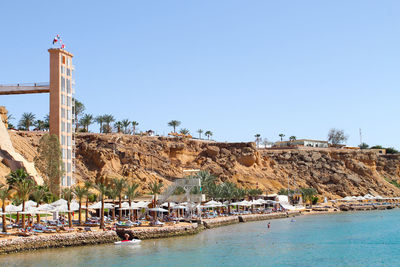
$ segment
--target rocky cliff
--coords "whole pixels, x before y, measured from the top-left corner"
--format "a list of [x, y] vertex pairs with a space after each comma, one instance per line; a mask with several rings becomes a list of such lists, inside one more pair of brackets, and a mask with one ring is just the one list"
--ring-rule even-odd
[[[315, 187], [320, 194], [331, 198], [352, 195], [363, 195], [369, 193], [385, 196], [400, 195], [400, 189], [387, 181], [400, 179], [400, 155], [382, 156], [370, 151], [366, 152], [328, 149], [312, 150], [256, 150], [254, 143], [221, 143], [160, 137], [144, 137], [116, 134], [77, 134], [76, 147], [76, 171], [78, 180], [95, 180], [101, 177], [127, 177], [131, 180], [139, 182], [143, 191], [147, 191], [149, 183], [156, 180], [162, 181], [167, 184], [176, 179], [184, 176], [183, 169], [197, 169], [208, 170], [212, 173], [217, 175], [221, 181], [232, 181], [243, 187], [252, 188], [258, 187], [270, 193], [275, 193], [282, 188], [286, 188], [289, 179], [292, 188], [294, 183], [300, 187]], [[9, 132], [15, 149], [29, 160], [33, 160], [41, 134], [32, 132]]]

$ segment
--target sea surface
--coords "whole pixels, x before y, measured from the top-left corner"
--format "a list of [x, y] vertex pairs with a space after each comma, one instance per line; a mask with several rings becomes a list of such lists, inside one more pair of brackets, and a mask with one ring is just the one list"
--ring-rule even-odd
[[193, 266], [348, 266], [400, 266], [400, 209], [393, 210], [345, 213], [326, 215], [313, 215], [296, 217], [293, 222], [291, 218], [285, 219], [271, 220], [271, 228], [267, 229], [267, 221], [243, 223], [204, 231], [197, 235], [176, 238], [142, 241], [140, 245], [128, 246], [103, 245], [43, 250], [0, 256], [0, 266]]

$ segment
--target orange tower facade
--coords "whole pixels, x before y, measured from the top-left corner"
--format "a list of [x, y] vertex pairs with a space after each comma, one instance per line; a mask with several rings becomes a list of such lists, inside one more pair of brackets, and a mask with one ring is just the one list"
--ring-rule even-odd
[[58, 48], [53, 48], [48, 50], [50, 54], [50, 80], [49, 84], [50, 94], [50, 116], [49, 120], [50, 128], [50, 134], [54, 134], [58, 136], [61, 145], [64, 174], [61, 178], [61, 186], [70, 186], [74, 184], [74, 176], [73, 178], [75, 153], [74, 149], [75, 145], [74, 131], [75, 133], [75, 105], [73, 96], [75, 92], [74, 69], [72, 62], [73, 55], [65, 50]]

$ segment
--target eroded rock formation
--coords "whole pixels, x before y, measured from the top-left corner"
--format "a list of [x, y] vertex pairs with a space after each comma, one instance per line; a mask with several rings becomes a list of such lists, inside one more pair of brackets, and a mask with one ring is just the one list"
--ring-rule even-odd
[[[94, 181], [100, 177], [126, 177], [139, 183], [143, 191], [148, 191], [149, 183], [156, 180], [162, 181], [167, 184], [176, 179], [184, 176], [183, 169], [198, 169], [207, 170], [217, 175], [221, 181], [231, 181], [243, 187], [251, 188], [258, 187], [271, 193], [287, 187], [288, 178], [299, 187], [315, 187], [320, 194], [331, 198], [352, 195], [379, 194], [383, 196], [400, 195], [400, 189], [391, 184], [387, 180], [400, 180], [400, 155], [382, 156], [370, 151], [332, 150], [328, 149], [312, 150], [257, 150], [254, 143], [218, 143], [203, 141], [185, 140], [161, 137], [144, 137], [116, 134], [77, 134], [76, 143], [76, 161], [77, 179], [82, 180], [90, 179]], [[11, 136], [15, 149], [29, 160], [33, 160], [41, 134], [32, 132], [12, 132]]]

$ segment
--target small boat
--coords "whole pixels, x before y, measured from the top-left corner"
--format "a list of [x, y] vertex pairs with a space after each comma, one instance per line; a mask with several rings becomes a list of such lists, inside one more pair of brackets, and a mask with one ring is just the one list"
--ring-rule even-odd
[[131, 245], [138, 244], [142, 241], [138, 239], [133, 239], [131, 240], [125, 240], [114, 242], [115, 245]]

